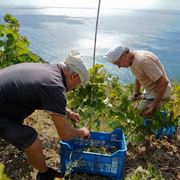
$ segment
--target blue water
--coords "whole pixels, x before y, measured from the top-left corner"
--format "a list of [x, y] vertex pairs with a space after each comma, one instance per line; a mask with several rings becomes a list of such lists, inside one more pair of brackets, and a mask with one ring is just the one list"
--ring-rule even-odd
[[[98, 30], [96, 54], [96, 63], [103, 63], [106, 70], [113, 75], [119, 76], [122, 82], [129, 82], [133, 81], [134, 77], [128, 69], [118, 68], [108, 63], [102, 61], [102, 56], [110, 47], [123, 44], [131, 49], [142, 49], [152, 51], [158, 55], [168, 75], [171, 80], [180, 80], [180, 13], [175, 11], [135, 10], [109, 9], [101, 9], [100, 14]], [[10, 13], [16, 17], [21, 23], [20, 33], [26, 36], [30, 42], [30, 47], [32, 51], [39, 55], [47, 61], [51, 63], [56, 63], [61, 62], [66, 55], [69, 49], [76, 49], [81, 52], [82, 56], [86, 60], [88, 67], [92, 67], [93, 61], [93, 53], [95, 28], [97, 9], [79, 8], [0, 8], [0, 23], [3, 23], [3, 17], [6, 13]]]

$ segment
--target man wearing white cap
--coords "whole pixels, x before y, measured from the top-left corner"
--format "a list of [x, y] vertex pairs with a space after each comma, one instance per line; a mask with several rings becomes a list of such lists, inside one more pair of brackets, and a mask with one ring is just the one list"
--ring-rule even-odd
[[137, 108], [138, 108], [142, 111], [144, 116], [148, 116], [152, 115], [154, 109], [159, 108], [162, 100], [169, 98], [170, 98], [171, 86], [170, 82], [166, 74], [163, 66], [160, 62], [157, 56], [151, 52], [147, 51], [142, 51], [138, 50], [136, 51], [130, 51], [129, 48], [123, 46], [119, 46], [119, 47], [112, 48], [105, 54], [103, 58], [108, 61], [116, 65], [120, 68], [121, 67], [128, 68], [129, 66], [131, 70], [135, 77], [135, 88], [134, 93], [132, 99], [134, 100], [140, 98], [141, 94], [141, 86], [143, 87], [145, 91], [143, 100], [140, 103]]
[[60, 138], [66, 140], [78, 137], [89, 137], [89, 130], [85, 127], [78, 129], [70, 126], [67, 121], [67, 116], [73, 120], [78, 122], [80, 118], [78, 114], [66, 109], [66, 92], [76, 87], [80, 84], [83, 84], [87, 82], [89, 78], [89, 73], [86, 66], [79, 53], [79, 52], [72, 50], [65, 59], [64, 63], [59, 64], [25, 63], [15, 65], [5, 68], [0, 71], [0, 138], [5, 140], [20, 149], [25, 151], [27, 155], [28, 161], [38, 172], [36, 179], [39, 180], [54, 180], [55, 177], [59, 177], [62, 175], [45, 164], [45, 156], [43, 155], [41, 141], [38, 137], [36, 130], [32, 127], [23, 125], [24, 119], [37, 109], [41, 109], [50, 112], [58, 134]]

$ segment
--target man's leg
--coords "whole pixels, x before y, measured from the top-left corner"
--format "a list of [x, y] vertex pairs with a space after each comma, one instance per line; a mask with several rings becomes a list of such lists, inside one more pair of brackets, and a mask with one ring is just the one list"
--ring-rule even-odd
[[39, 171], [36, 176], [36, 180], [54, 180], [55, 177], [60, 177], [64, 176], [61, 174], [57, 171], [51, 168], [47, 167], [47, 166], [45, 162], [45, 158], [42, 151], [42, 145], [40, 140], [37, 136], [37, 134], [36, 130], [29, 126], [23, 125], [22, 125], [21, 121], [17, 121], [4, 116], [0, 115], [0, 138], [4, 139], [11, 144], [15, 146], [19, 149], [23, 150], [26, 152], [29, 163], [36, 169]]
[[37, 132], [33, 128], [29, 126], [23, 125], [22, 124], [20, 121], [6, 117], [0, 115], [0, 138], [4, 139], [11, 144], [17, 147], [18, 149], [23, 150], [26, 152], [29, 163], [36, 169], [41, 172], [46, 172], [48, 168], [45, 163], [45, 158], [42, 151], [42, 145], [40, 140], [37, 136]]
[[[152, 99], [142, 99], [136, 107], [138, 109], [142, 112], [146, 109], [147, 105], [149, 104], [154, 100]], [[155, 109], [158, 111], [160, 111], [161, 107], [167, 102], [168, 102], [169, 99], [162, 99], [159, 104]]]
[[27, 155], [28, 161], [32, 166], [40, 172], [43, 173], [47, 171], [48, 169], [48, 168], [45, 162], [45, 156], [43, 155], [42, 146], [41, 140], [38, 138], [36, 138], [35, 142], [31, 145], [29, 147], [25, 148], [25, 151]]
[[135, 107], [138, 109], [142, 112], [146, 109], [147, 105], [151, 103], [152, 101], [153, 100], [148, 100], [144, 99], [140, 101], [140, 103]]
[[31, 145], [29, 147], [25, 148], [25, 151], [27, 155], [29, 163], [36, 169], [38, 170], [38, 172], [36, 176], [36, 180], [54, 180], [54, 178], [59, 177], [63, 177], [64, 175], [53, 169], [47, 166], [45, 162], [45, 156], [43, 154], [42, 148], [42, 144], [39, 138], [36, 138], [35, 142]]
[[151, 103], [153, 100], [154, 98], [155, 97], [149, 94], [145, 92], [147, 91], [144, 90], [142, 99], [141, 100], [137, 106], [135, 107], [138, 109], [142, 112], [146, 109], [147, 105]]

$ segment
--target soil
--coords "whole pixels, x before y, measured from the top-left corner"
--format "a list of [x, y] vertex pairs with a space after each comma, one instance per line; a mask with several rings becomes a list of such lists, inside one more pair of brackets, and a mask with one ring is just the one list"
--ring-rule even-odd
[[[149, 137], [142, 145], [136, 146], [128, 144], [128, 149], [126, 154], [125, 173], [125, 177], [133, 173], [138, 166], [142, 166], [143, 168], [147, 168], [147, 164], [150, 163], [161, 173], [165, 180], [180, 180], [180, 132], [179, 128], [176, 137], [171, 139], [165, 138], [161, 139], [157, 139], [153, 136]], [[32, 114], [25, 122], [29, 125], [33, 127], [37, 130], [39, 137], [42, 141], [43, 145], [43, 151], [45, 155], [47, 164], [57, 170], [59, 170], [60, 165], [59, 164], [60, 159], [59, 150], [59, 139], [56, 133], [55, 127], [48, 114], [42, 111], [39, 111]], [[35, 178], [37, 171], [31, 167], [28, 163], [26, 156], [24, 152], [19, 150], [6, 142], [4, 140], [0, 140], [0, 163], [3, 163], [5, 166], [5, 174], [13, 180], [35, 180]], [[89, 175], [85, 174], [79, 175], [75, 174], [71, 179], [78, 180], [89, 180], [87, 179], [96, 180], [107, 180], [108, 178], [93, 175]]]

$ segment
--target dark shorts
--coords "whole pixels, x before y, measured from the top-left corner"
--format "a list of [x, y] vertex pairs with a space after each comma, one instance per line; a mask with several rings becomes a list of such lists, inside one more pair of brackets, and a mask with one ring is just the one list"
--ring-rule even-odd
[[3, 139], [4, 139], [9, 143], [17, 147], [18, 149], [23, 150], [32, 145], [35, 141], [37, 137], [37, 132], [33, 128], [29, 126], [23, 125], [21, 121], [16, 121], [18, 120], [11, 119], [2, 115], [0, 115], [0, 138]]

